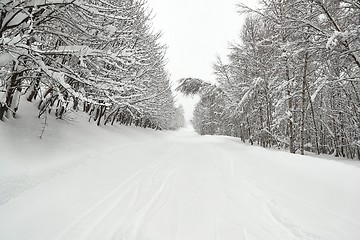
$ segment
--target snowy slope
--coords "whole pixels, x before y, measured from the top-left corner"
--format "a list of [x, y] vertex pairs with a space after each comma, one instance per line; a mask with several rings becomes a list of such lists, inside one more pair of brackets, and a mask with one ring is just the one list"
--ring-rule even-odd
[[200, 240], [242, 240], [289, 240], [293, 239], [360, 240], [360, 167], [335, 161], [311, 157], [301, 156], [244, 145], [234, 138], [199, 136], [187, 129], [176, 132], [162, 132], [136, 128], [116, 127], [109, 126], [100, 128], [84, 122], [84, 117], [79, 116], [76, 121], [59, 121], [49, 118], [49, 124], [42, 140], [38, 139], [43, 123], [29, 114], [21, 113], [19, 119], [0, 124], [0, 239], [9, 240], [89, 239]]

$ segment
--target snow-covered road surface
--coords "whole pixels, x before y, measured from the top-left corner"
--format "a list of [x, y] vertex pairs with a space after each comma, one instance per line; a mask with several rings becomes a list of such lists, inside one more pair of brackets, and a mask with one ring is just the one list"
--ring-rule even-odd
[[[356, 240], [360, 239], [360, 167], [331, 160], [296, 155], [244, 145], [234, 138], [201, 136], [187, 130], [175, 132], [161, 132], [121, 127], [105, 127], [100, 130], [84, 130], [84, 135], [76, 139], [72, 137], [68, 144], [61, 143], [61, 138], [70, 140], [71, 130], [65, 130], [60, 138], [49, 129], [47, 143], [56, 146], [46, 152], [47, 144], [35, 146], [25, 141], [9, 140], [10, 131], [3, 128], [1, 141], [7, 150], [1, 162], [7, 171], [0, 169], [0, 240], [7, 240], [111, 240], [272, 240]], [[25, 149], [14, 151], [21, 146]], [[48, 162], [44, 168], [44, 159]], [[49, 154], [44, 156], [42, 150]], [[8, 147], [4, 142], [11, 143]]]

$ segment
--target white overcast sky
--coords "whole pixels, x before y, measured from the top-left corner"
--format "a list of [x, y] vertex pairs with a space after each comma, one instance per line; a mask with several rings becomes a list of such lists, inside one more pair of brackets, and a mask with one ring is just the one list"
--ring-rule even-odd
[[[171, 81], [175, 83], [179, 79], [185, 77], [193, 77], [202, 79], [208, 81], [214, 81], [213, 70], [212, 66], [216, 59], [216, 55], [220, 56], [225, 60], [228, 53], [229, 42], [233, 42], [238, 41], [243, 19], [237, 12], [236, 3], [242, 2], [250, 6], [254, 6], [258, 0], [148, 0], [148, 5], [153, 11], [154, 18], [152, 22], [155, 30], [161, 31], [163, 35], [161, 41], [168, 46], [167, 57], [168, 61], [167, 68], [171, 76]], [[186, 118], [190, 117], [194, 100], [180, 99], [186, 110]]]

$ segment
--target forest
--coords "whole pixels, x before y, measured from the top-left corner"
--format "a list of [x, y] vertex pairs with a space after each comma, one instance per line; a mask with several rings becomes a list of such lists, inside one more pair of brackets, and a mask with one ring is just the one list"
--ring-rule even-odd
[[[360, 159], [360, 1], [354, 0], [261, 0], [259, 8], [253, 9], [241, 4], [237, 5], [238, 13], [247, 16], [238, 41], [231, 44], [227, 61], [217, 57], [213, 68], [217, 83], [209, 83], [200, 79], [190, 78], [181, 79], [177, 90], [188, 95], [199, 94], [201, 98], [195, 109], [192, 122], [195, 130], [202, 135], [225, 135], [237, 137], [245, 142], [271, 148], [284, 148], [293, 153], [303, 154], [308, 152]], [[26, 0], [18, 1], [6, 0], [1, 2], [0, 29], [0, 121], [17, 118], [17, 111], [21, 106], [21, 99], [35, 103], [38, 109], [37, 117], [46, 119], [48, 114], [63, 120], [70, 112], [84, 111], [97, 125], [117, 123], [159, 129], [177, 129], [184, 126], [184, 110], [176, 104], [166, 65], [166, 46], [159, 43], [161, 34], [153, 30], [151, 22], [152, 13], [144, 0]]]
[[188, 95], [199, 94], [201, 98], [195, 109], [193, 123], [195, 130], [201, 134], [236, 136], [245, 142], [266, 147], [284, 148], [293, 153], [303, 154], [307, 151], [319, 154], [326, 154], [360, 160], [360, 0], [261, 0], [259, 9], [252, 9], [242, 4], [238, 4], [239, 14], [246, 14], [246, 19], [237, 43], [231, 44], [228, 64], [218, 57], [213, 69], [217, 77], [217, 84], [211, 84], [202, 80], [191, 78], [181, 79], [178, 89]]
[[46, 118], [50, 114], [59, 119], [64, 119], [70, 112], [83, 111], [89, 115], [89, 121], [95, 121], [98, 125], [115, 123], [160, 129], [177, 129], [184, 124], [182, 108], [176, 106], [169, 79], [169, 75], [165, 68], [166, 61], [165, 56], [166, 47], [158, 42], [161, 34], [154, 31], [151, 24], [152, 13], [144, 0], [26, 0], [16, 1], [10, 0], [1, 0], [0, 8], [0, 121], [17, 118], [17, 111], [21, 106], [21, 98], [38, 105], [38, 118]]

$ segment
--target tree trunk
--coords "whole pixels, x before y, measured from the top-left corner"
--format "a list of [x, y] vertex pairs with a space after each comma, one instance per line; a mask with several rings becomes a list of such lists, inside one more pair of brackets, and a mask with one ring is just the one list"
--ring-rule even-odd
[[16, 70], [17, 67], [15, 61], [13, 64], [12, 75], [10, 79], [9, 85], [8, 85], [5, 96], [6, 96], [5, 101], [5, 102], [0, 104], [0, 120], [3, 121], [5, 116], [9, 117], [10, 111], [12, 115], [15, 118], [15, 114], [18, 108], [19, 100], [21, 92], [21, 82], [18, 77], [22, 74], [20, 72], [19, 74]]
[[40, 75], [37, 75], [36, 80], [34, 80], [31, 84], [31, 85], [27, 91], [26, 97], [27, 101], [32, 102], [32, 100], [36, 99], [36, 97], [38, 93], [40, 81]]
[[301, 155], [304, 155], [305, 149], [305, 143], [304, 145], [305, 137], [305, 113], [306, 109], [305, 104], [306, 84], [307, 80], [307, 74], [308, 56], [308, 52], [306, 52], [305, 55], [304, 64], [303, 75], [302, 88], [301, 97], [302, 101], [301, 110], [301, 125], [300, 142], [301, 140], [300, 147]]
[[315, 140], [316, 150], [318, 155], [320, 154], [319, 139], [319, 133], [317, 124], [315, 118], [315, 113], [312, 100], [311, 97], [308, 85], [306, 82], [306, 89], [307, 91], [308, 99], [310, 106], [312, 117], [315, 133]]
[[286, 77], [288, 84], [287, 88], [288, 106], [289, 116], [288, 123], [288, 127], [289, 145], [289, 149], [290, 153], [295, 153], [294, 138], [294, 124], [293, 119], [294, 121], [293, 114], [293, 101], [291, 91], [291, 82], [289, 68], [288, 64], [286, 62]]
[[4, 121], [4, 115], [7, 109], [6, 104], [5, 103], [1, 103], [0, 101], [0, 121]]

